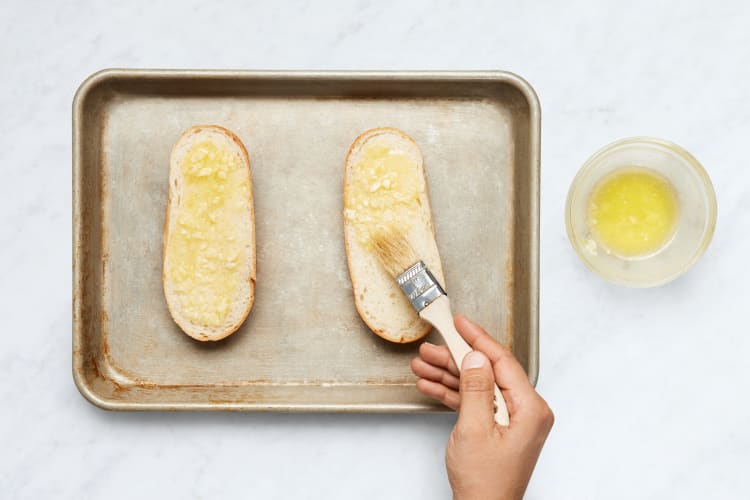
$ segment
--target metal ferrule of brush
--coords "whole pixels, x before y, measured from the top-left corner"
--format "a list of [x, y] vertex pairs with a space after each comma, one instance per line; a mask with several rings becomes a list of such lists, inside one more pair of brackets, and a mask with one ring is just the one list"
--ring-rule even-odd
[[408, 298], [416, 311], [420, 312], [433, 301], [446, 293], [424, 263], [425, 262], [419, 261], [396, 278], [397, 283]]

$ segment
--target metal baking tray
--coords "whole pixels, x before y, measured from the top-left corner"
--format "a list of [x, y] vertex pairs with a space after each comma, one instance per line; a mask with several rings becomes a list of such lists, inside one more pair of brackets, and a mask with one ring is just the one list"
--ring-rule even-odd
[[[518, 76], [504, 72], [309, 72], [105, 70], [90, 76], [79, 88], [73, 103], [73, 375], [80, 392], [98, 407], [120, 410], [203, 410], [413, 412], [445, 410], [416, 392], [409, 363], [419, 344], [393, 345], [372, 334], [360, 319], [354, 306], [343, 245], [342, 196], [343, 163], [351, 142], [364, 130], [384, 126], [399, 127], [415, 139], [424, 156], [439, 247], [454, 311], [466, 313], [511, 347], [534, 383], [538, 372], [538, 281], [540, 108], [532, 87]], [[161, 288], [161, 253], [170, 149], [183, 130], [195, 124], [220, 124], [237, 133], [248, 149], [252, 163], [257, 237], [257, 287], [254, 307], [240, 331], [217, 343], [199, 343], [181, 332], [169, 315]]]

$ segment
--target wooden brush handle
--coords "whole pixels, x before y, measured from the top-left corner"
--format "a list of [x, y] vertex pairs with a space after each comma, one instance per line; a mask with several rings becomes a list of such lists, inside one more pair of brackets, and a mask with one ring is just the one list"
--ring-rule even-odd
[[[456, 330], [454, 325], [453, 318], [448, 297], [444, 295], [435, 300], [422, 310], [419, 314], [422, 318], [430, 323], [442, 336], [449, 350], [456, 365], [460, 371], [463, 359], [472, 349]], [[509, 426], [509, 417], [506, 405], [499, 387], [495, 385], [494, 389], [495, 421], [498, 425]]]

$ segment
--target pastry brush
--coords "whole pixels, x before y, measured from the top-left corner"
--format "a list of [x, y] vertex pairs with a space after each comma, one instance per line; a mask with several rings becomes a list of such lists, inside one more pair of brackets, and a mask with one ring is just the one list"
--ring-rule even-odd
[[[423, 261], [418, 258], [404, 235], [392, 228], [374, 235], [371, 242], [375, 254], [385, 269], [395, 280], [421, 318], [428, 322], [439, 332], [448, 348], [459, 371], [464, 358], [472, 349], [456, 330], [447, 294]], [[509, 423], [509, 417], [506, 405], [499, 387], [495, 384], [494, 393], [495, 422], [506, 427]]]

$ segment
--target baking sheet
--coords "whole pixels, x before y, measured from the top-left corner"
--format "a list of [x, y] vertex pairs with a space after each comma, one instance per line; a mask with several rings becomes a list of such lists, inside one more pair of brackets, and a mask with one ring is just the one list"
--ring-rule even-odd
[[[419, 344], [393, 345], [369, 332], [354, 308], [343, 243], [342, 192], [344, 158], [352, 141], [365, 129], [388, 126], [400, 128], [415, 139], [424, 156], [439, 246], [454, 311], [465, 313], [511, 347], [535, 383], [538, 372], [538, 258], [539, 104], [530, 86], [517, 76], [502, 72], [415, 72], [401, 73], [105, 70], [84, 81], [74, 101], [74, 292], [73, 373], [81, 393], [96, 405], [110, 409], [337, 411], [437, 411], [445, 409], [417, 393], [409, 364]], [[257, 243], [257, 283], [255, 304], [245, 324], [234, 334], [219, 343], [199, 343], [183, 334], [169, 316], [161, 286], [161, 248], [167, 190], [169, 151], [182, 131], [195, 124], [219, 124], [237, 133], [249, 151], [253, 176]], [[433, 333], [427, 340], [440, 342]]]

